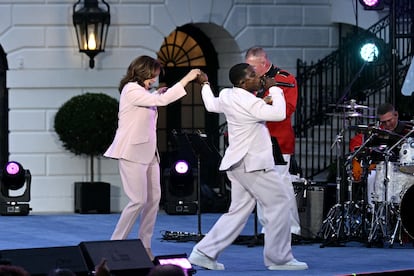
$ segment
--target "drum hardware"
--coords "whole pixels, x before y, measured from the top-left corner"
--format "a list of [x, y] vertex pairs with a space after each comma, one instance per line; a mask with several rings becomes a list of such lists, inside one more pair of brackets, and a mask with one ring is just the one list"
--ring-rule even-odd
[[[365, 237], [366, 231], [370, 226], [370, 219], [367, 214], [371, 213], [370, 206], [361, 201], [358, 203], [349, 201], [342, 204], [335, 204], [329, 211], [325, 220], [323, 220], [321, 229], [319, 235], [323, 240], [334, 242], [340, 242], [342, 240], [348, 241], [352, 240], [363, 241]], [[328, 244], [325, 243], [320, 246], [323, 247]]]
[[[371, 133], [370, 135], [359, 148], [350, 155], [348, 157], [346, 163], [345, 161], [345, 166], [352, 165], [351, 163], [360, 153], [361, 152], [366, 149], [366, 145], [372, 141], [373, 139], [377, 134], [375, 133]], [[351, 170], [352, 172], [352, 168], [351, 166]]]
[[[368, 236], [368, 243], [372, 243], [373, 237], [389, 238], [389, 230], [387, 226], [389, 226], [389, 205], [387, 201], [386, 202], [374, 205], [375, 211], [374, 209], [374, 214], [371, 225], [371, 230]], [[391, 150], [390, 152], [389, 150], [385, 152], [384, 178], [382, 183], [384, 188], [384, 198], [386, 201], [388, 194], [387, 188], [389, 181], [389, 176], [388, 172], [389, 166], [388, 167]], [[381, 231], [379, 236], [377, 232], [379, 227]], [[380, 185], [382, 184], [377, 184]]]
[[[347, 183], [348, 201], [345, 201], [342, 197], [341, 189], [343, 180], [341, 177], [341, 172], [344, 167], [349, 175], [350, 170], [349, 169], [352, 159], [364, 149], [366, 143], [370, 142], [376, 134], [372, 134], [371, 136], [358, 151], [348, 157], [344, 163], [343, 158], [343, 135], [346, 128], [346, 123], [353, 118], [371, 118], [371, 116], [367, 116], [355, 111], [345, 112], [338, 116], [342, 116], [344, 120], [344, 126], [337, 135], [335, 140], [331, 147], [332, 150], [336, 145], [337, 167], [336, 187], [337, 193], [337, 202], [328, 212], [326, 219], [323, 220], [321, 228], [318, 234], [325, 242], [320, 246], [322, 247], [330, 243], [339, 243], [353, 239], [358, 239], [367, 227], [369, 223], [365, 214], [367, 205], [366, 205], [364, 200], [355, 203], [352, 199], [352, 177], [347, 177]], [[351, 108], [357, 108], [355, 100], [351, 100], [350, 106], [346, 106], [334, 105], [338, 107]], [[337, 116], [339, 115], [333, 113], [327, 115]], [[341, 164], [341, 160], [344, 164], [343, 168]]]
[[355, 125], [357, 126], [351, 126], [350, 128], [361, 132], [367, 134], [375, 133], [379, 135], [380, 136], [384, 136], [381, 138], [387, 137], [400, 138], [403, 136], [392, 131], [384, 129], [381, 129], [377, 127], [373, 126], [359, 125]]
[[[394, 242], [398, 226], [396, 223], [394, 228], [393, 220], [398, 219], [397, 211], [395, 205], [388, 202], [375, 202], [375, 210], [372, 219], [371, 226], [371, 230], [368, 236], [368, 244], [371, 244], [375, 242], [388, 242], [391, 246]], [[392, 235], [388, 234], [392, 232]]]
[[397, 233], [398, 235], [398, 239], [400, 242], [401, 245], [402, 243], [401, 226], [401, 218], [399, 212], [397, 216], [397, 221], [393, 232], [391, 236], [390, 242], [391, 246], [394, 242], [396, 238]]
[[[409, 228], [410, 225], [406, 217], [406, 213], [411, 213], [411, 210], [407, 212], [406, 202], [402, 203], [402, 199], [409, 197], [408, 194], [412, 193], [414, 181], [414, 176], [408, 174], [400, 173], [401, 169], [401, 159], [399, 164], [390, 162], [389, 160], [393, 153], [394, 148], [401, 144], [406, 138], [414, 132], [414, 128], [401, 138], [393, 145], [391, 147], [384, 151], [385, 162], [381, 164], [377, 165], [377, 173], [376, 185], [374, 193], [375, 209], [371, 224], [372, 226], [368, 239], [368, 243], [372, 243], [373, 240], [380, 238], [384, 239], [392, 245], [395, 241], [397, 237], [402, 244], [402, 228], [411, 236]], [[401, 212], [404, 206], [404, 222], [401, 217]], [[384, 170], [384, 176], [380, 175]], [[405, 227], [404, 228], [404, 223], [409, 226]], [[400, 149], [400, 156], [402, 154]], [[383, 179], [383, 182], [379, 181]]]

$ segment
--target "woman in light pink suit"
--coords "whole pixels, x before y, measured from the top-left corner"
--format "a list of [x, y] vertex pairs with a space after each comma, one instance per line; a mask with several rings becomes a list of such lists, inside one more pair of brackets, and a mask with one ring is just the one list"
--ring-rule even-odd
[[129, 198], [129, 202], [123, 210], [110, 240], [119, 240], [127, 238], [139, 215], [141, 215], [138, 233], [138, 237], [142, 242], [150, 258], [154, 258], [151, 251], [151, 240], [158, 210], [161, 193], [160, 184], [160, 178], [159, 157], [157, 149], [156, 125], [157, 121], [157, 106], [165, 106], [177, 100], [186, 95], [185, 86], [200, 74], [200, 69], [193, 69], [171, 88], [162, 88], [154, 92], [150, 92], [150, 88], [157, 80], [161, 70], [161, 64], [153, 58], [148, 56], [139, 56], [129, 65], [126, 75], [121, 79], [119, 87], [120, 97], [118, 120], [118, 128], [114, 139], [112, 143], [104, 154], [105, 157], [119, 159], [119, 170], [124, 191]]

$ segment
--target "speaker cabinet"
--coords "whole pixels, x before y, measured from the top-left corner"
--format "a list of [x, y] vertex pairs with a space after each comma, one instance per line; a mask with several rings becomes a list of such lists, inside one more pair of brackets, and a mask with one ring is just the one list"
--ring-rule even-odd
[[75, 182], [75, 213], [79, 213], [83, 214], [88, 213], [97, 213], [106, 214], [110, 213], [110, 184], [105, 182]]
[[134, 239], [132, 240], [122, 240], [100, 241], [81, 242], [80, 247], [85, 258], [85, 261], [89, 269], [93, 270], [95, 266], [99, 264], [104, 257], [107, 261], [107, 263], [112, 275], [146, 275], [154, 265], [150, 259], [140, 239]]
[[66, 247], [33, 248], [27, 249], [5, 250], [0, 251], [0, 259], [3, 261], [9, 261], [13, 265], [22, 267], [32, 275], [48, 275], [48, 273], [55, 269], [69, 269], [77, 275], [84, 276], [89, 275], [89, 271], [84, 260], [81, 250], [78, 246], [70, 246]]
[[322, 225], [323, 220], [327, 214], [330, 208], [335, 202], [336, 198], [335, 193], [337, 187], [330, 184], [313, 183], [307, 185], [301, 182], [295, 182], [293, 183], [296, 196], [301, 229], [301, 236], [305, 238], [314, 239], [318, 237], [318, 233]]
[[319, 186], [315, 186], [313, 187], [307, 188], [304, 192], [301, 204], [298, 204], [299, 216], [300, 220], [301, 232], [301, 236], [305, 238], [309, 238], [313, 239], [317, 237], [322, 224], [323, 217], [324, 195], [324, 188]]

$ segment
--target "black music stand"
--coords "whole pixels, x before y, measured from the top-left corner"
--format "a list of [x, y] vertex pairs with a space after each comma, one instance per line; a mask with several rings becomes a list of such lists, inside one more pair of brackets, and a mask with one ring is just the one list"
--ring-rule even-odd
[[[185, 133], [183, 134], [186, 139], [185, 146], [188, 147], [195, 158], [197, 165], [197, 179], [196, 183], [197, 195], [195, 203], [197, 203], [197, 220], [198, 224], [197, 233], [182, 232], [170, 231], [166, 231], [162, 237], [166, 240], [193, 241], [197, 241], [202, 240], [203, 236], [201, 228], [201, 211], [202, 207], [201, 192], [201, 168], [200, 164], [201, 156], [210, 157], [214, 154], [221, 157], [217, 150], [212, 149], [206, 141], [207, 135], [197, 131], [198, 132], [189, 134]], [[174, 134], [177, 135], [177, 133]], [[183, 146], [183, 144], [180, 145]]]

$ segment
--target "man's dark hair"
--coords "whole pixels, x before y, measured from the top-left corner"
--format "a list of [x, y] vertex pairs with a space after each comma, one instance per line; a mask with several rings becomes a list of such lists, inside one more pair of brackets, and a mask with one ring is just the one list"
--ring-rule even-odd
[[394, 106], [390, 103], [386, 103], [379, 105], [377, 109], [377, 115], [383, 115], [389, 112], [394, 112], [395, 110]]
[[30, 274], [22, 267], [13, 265], [9, 264], [11, 265], [0, 265], [0, 275], [3, 276], [30, 276]]
[[180, 266], [172, 264], [167, 264], [163, 265], [157, 265], [152, 268], [149, 273], [148, 276], [184, 276], [186, 275], [184, 271]]
[[240, 63], [235, 65], [230, 69], [229, 74], [229, 78], [231, 82], [234, 86], [239, 86], [242, 81], [246, 78], [246, 70], [250, 65], [246, 63]]

